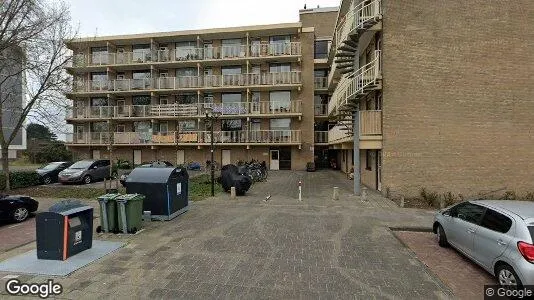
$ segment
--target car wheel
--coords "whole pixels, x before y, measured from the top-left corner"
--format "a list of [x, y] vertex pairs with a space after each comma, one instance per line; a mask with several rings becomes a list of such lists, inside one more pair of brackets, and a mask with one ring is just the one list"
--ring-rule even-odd
[[45, 176], [43, 179], [44, 184], [47, 185], [52, 183], [52, 180], [50, 176]]
[[446, 247], [449, 245], [447, 240], [446, 235], [442, 226], [440, 225], [438, 225], [437, 231], [437, 235], [438, 245], [442, 247]]
[[92, 180], [91, 176], [87, 175], [83, 178], [83, 182], [86, 184], [90, 184], [92, 181]]
[[506, 264], [501, 264], [501, 265], [497, 267], [497, 269], [496, 276], [498, 281], [501, 286], [505, 286], [518, 287], [518, 288], [522, 287], [522, 283], [519, 278], [515, 271], [514, 271], [512, 267]]
[[28, 209], [25, 207], [19, 207], [15, 209], [12, 214], [12, 219], [16, 222], [21, 222], [25, 221], [28, 217], [29, 213]]

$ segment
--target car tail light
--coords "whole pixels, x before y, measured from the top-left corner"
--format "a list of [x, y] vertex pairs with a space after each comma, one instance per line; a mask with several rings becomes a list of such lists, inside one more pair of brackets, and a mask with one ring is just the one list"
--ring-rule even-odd
[[517, 245], [520, 252], [526, 260], [530, 262], [534, 262], [534, 245], [524, 242], [520, 241]]

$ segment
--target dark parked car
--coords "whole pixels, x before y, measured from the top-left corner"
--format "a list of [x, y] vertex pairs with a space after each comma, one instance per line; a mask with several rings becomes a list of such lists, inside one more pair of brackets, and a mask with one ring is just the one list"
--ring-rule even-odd
[[110, 177], [110, 160], [82, 160], [75, 163], [68, 168], [60, 172], [58, 178], [59, 182], [64, 184], [67, 183], [83, 183], [88, 184], [92, 182], [105, 179]]
[[[173, 167], [173, 164], [167, 161], [153, 161], [149, 163], [145, 163], [139, 166], [140, 167], [146, 168], [147, 167], [156, 167], [160, 168]], [[122, 174], [119, 179], [120, 183], [124, 188], [125, 186], [125, 182], [130, 172], [126, 172]]]
[[27, 219], [30, 213], [37, 211], [39, 202], [28, 196], [12, 195], [0, 195], [0, 220], [7, 220], [17, 222], [21, 222]]
[[72, 162], [52, 162], [47, 165], [43, 167], [36, 170], [36, 172], [40, 175], [42, 183], [47, 184], [53, 183], [58, 181], [58, 173], [72, 165]]

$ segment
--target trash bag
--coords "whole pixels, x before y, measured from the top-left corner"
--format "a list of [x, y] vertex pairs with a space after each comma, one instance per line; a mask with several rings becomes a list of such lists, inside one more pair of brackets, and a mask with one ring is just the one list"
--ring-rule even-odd
[[236, 191], [236, 195], [242, 196], [247, 192], [252, 184], [251, 180], [248, 176], [242, 175], [238, 173], [238, 167], [234, 165], [226, 165], [221, 168], [221, 184], [223, 188], [226, 192], [230, 191], [231, 187], [235, 187]]

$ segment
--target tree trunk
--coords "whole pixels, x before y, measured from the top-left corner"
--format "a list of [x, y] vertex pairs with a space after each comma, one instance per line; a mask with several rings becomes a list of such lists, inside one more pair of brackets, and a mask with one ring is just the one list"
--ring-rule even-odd
[[7, 146], [5, 147], [2, 146], [1, 153], [2, 168], [2, 172], [5, 178], [5, 191], [10, 191], [10, 186], [9, 167], [9, 160], [8, 155], [9, 151]]

